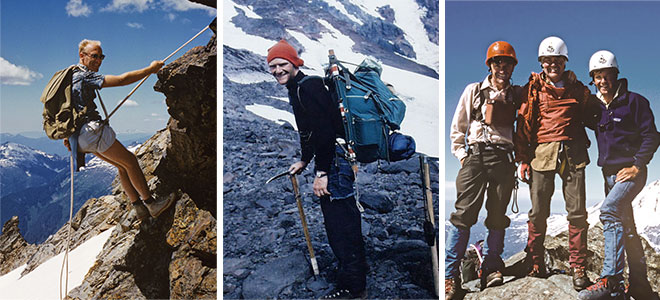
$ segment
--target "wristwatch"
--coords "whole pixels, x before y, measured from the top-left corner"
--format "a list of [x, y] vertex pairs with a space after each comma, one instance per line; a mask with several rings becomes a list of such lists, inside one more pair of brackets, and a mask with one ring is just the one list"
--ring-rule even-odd
[[327, 172], [320, 171], [316, 171], [316, 175], [315, 173], [316, 178], [320, 178], [326, 176], [327, 176]]

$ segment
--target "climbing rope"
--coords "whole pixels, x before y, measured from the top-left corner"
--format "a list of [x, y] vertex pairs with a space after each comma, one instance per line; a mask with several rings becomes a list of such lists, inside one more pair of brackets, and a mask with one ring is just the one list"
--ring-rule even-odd
[[74, 190], [74, 156], [72, 150], [71, 154], [70, 165], [70, 201], [70, 210], [68, 226], [66, 243], [65, 252], [61, 269], [60, 274], [59, 287], [60, 295], [60, 300], [63, 300], [62, 293], [62, 274], [66, 265], [65, 281], [65, 285], [64, 298], [68, 292], [68, 276], [69, 272], [68, 267], [68, 256], [70, 243], [71, 231], [71, 227], [73, 212]]

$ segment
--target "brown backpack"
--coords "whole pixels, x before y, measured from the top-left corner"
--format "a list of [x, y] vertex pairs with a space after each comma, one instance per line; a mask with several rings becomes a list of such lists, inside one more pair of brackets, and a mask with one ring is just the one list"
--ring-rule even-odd
[[78, 112], [75, 108], [72, 102], [71, 92], [72, 88], [72, 78], [74, 70], [80, 67], [73, 65], [65, 69], [56, 72], [45, 87], [40, 98], [41, 102], [44, 104], [43, 117], [43, 128], [49, 138], [54, 140], [67, 138], [75, 132], [76, 128], [76, 121], [84, 112]]

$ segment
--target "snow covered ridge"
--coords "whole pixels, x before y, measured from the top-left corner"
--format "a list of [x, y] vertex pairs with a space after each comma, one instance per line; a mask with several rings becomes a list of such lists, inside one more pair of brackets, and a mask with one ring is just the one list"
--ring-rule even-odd
[[[16, 166], [17, 163], [21, 163], [30, 162], [35, 164], [39, 164], [44, 161], [50, 161], [58, 159], [55, 155], [51, 155], [46, 153], [42, 151], [36, 150], [29, 147], [11, 142], [8, 142], [0, 145], [0, 167], [9, 167]], [[44, 165], [50, 168], [47, 164]]]

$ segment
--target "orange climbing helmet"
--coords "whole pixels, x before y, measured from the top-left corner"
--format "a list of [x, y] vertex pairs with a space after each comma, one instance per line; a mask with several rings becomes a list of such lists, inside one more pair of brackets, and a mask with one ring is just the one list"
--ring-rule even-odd
[[489, 62], [492, 58], [504, 56], [513, 58], [514, 62], [514, 66], [518, 63], [515, 52], [513, 46], [508, 43], [504, 41], [497, 41], [493, 43], [488, 47], [486, 58], [486, 62], [485, 60], [486, 65], [490, 67]]

